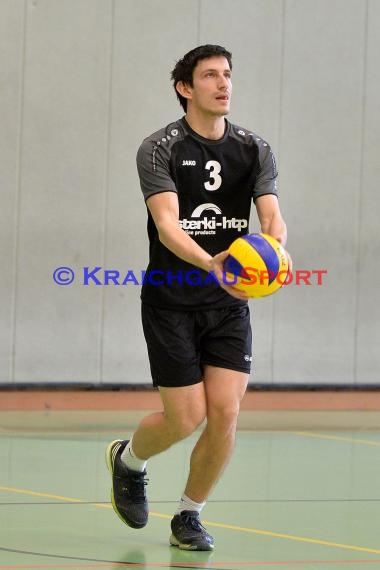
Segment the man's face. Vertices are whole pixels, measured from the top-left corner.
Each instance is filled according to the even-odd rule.
[[[188,86],[190,95],[188,102],[192,107],[211,115],[220,116],[224,116],[229,112],[232,87],[231,76],[231,71],[227,59],[223,56],[212,56],[212,57],[200,60],[194,69],[193,74],[193,87]]]

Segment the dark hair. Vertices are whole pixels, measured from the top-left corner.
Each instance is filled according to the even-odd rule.
[[[215,56],[222,56],[226,58],[229,64],[230,69],[232,69],[232,54],[223,47],[218,45],[207,44],[195,48],[183,56],[176,64],[171,74],[176,95],[181,105],[186,113],[187,107],[187,99],[181,95],[176,88],[177,83],[181,81],[192,87],[193,85],[193,71],[199,61],[205,59]]]

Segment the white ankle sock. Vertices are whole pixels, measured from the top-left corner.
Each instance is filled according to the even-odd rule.
[[[196,512],[200,513],[204,506],[205,506],[206,502],[198,503],[194,501],[188,497],[184,494],[183,494],[179,503],[176,511],[175,514],[180,514],[181,512],[185,510],[196,511]]]
[[[145,470],[147,464],[147,460],[138,458],[135,454],[132,447],[132,438],[123,451],[121,455],[121,459],[126,466],[133,471],[142,472]]]

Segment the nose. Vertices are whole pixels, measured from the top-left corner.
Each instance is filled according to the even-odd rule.
[[[230,81],[228,77],[227,77],[223,74],[221,74],[219,78],[219,87],[225,89],[226,89],[229,87],[230,83]]]

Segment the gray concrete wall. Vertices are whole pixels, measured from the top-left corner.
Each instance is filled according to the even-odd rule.
[[[251,302],[255,342],[255,370],[251,379],[262,384],[376,384],[380,382],[380,308],[376,293],[380,278],[379,260],[380,96],[380,3],[376,0],[113,0],[0,0],[0,185],[1,189],[0,232],[1,277],[0,284],[0,383],[38,382],[145,383],[151,381],[140,323],[139,286],[83,286],[83,267],[140,271],[147,263],[146,214],[135,169],[135,153],[143,137],[181,115],[168,76],[176,60],[198,43],[220,43],[233,51],[234,96],[230,119],[268,139],[277,155],[280,174],[280,200],[289,230],[288,246],[297,269],[329,271],[319,287],[315,275],[311,285],[288,286],[273,297]],[[69,266],[77,273],[72,285],[58,286],[51,276],[58,266]],[[251,231],[259,229],[254,215]]]

